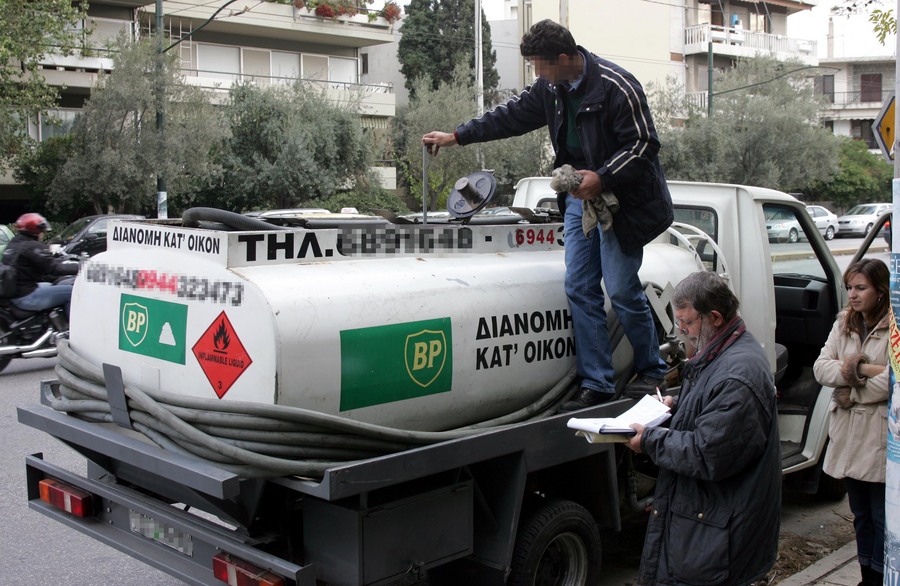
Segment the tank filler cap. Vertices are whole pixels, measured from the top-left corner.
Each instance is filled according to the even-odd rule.
[[[487,171],[479,171],[457,180],[451,193],[448,198],[447,209],[450,214],[457,218],[469,218],[487,205],[493,197],[496,186],[496,179],[492,173]]]

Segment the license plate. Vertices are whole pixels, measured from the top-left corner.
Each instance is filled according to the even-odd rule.
[[[192,537],[188,534],[173,528],[161,522],[130,509],[129,513],[130,527],[133,532],[169,547],[187,556],[192,556],[193,550]]]

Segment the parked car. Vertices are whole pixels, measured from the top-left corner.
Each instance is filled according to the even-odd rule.
[[[141,219],[145,216],[124,214],[108,214],[106,215],[97,215],[80,218],[65,228],[57,235],[48,240],[52,250],[75,255],[85,253],[90,256],[106,251],[107,243],[106,236],[110,220],[126,220]]]
[[[839,232],[839,236],[866,236],[874,225],[879,216],[892,209],[892,204],[888,203],[869,203],[856,205],[845,214],[838,218]]]
[[[827,241],[833,239],[839,230],[838,217],[825,207],[816,205],[805,206],[809,214],[812,218],[817,228]]]
[[[802,230],[800,225],[793,214],[786,210],[779,208],[772,208],[767,211],[766,220],[766,226],[769,242],[783,242],[794,243],[798,242],[802,234]]]
[[[6,225],[0,224],[0,254],[1,256],[10,240],[13,238],[14,234]]]

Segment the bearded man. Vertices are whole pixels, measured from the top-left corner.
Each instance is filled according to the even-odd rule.
[[[632,425],[636,432],[627,445],[635,452],[645,454],[660,468],[644,546],[638,584],[682,586],[699,584],[737,586],[763,583],[776,558],[781,500],[781,464],[775,388],[770,364],[758,341],[746,328],[738,312],[739,302],[724,279],[712,272],[703,271],[689,275],[676,287],[673,303],[676,325],[689,353],[679,394],[662,398],[674,413],[669,428]]]

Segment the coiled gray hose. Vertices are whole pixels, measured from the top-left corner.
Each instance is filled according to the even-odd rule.
[[[574,392],[572,386],[575,376],[574,369],[532,405],[501,417],[461,428],[434,432],[406,430],[370,424],[296,407],[186,397],[163,391],[146,391],[129,384],[124,385],[132,427],[164,449],[200,458],[245,477],[264,477],[291,475],[319,478],[331,467],[415,447],[468,436],[487,430],[547,417],[555,413],[557,406]],[[60,383],[58,396],[48,396],[52,408],[90,421],[113,422],[101,367],[91,364],[72,349],[66,339],[58,343],[59,358],[56,370]]]

